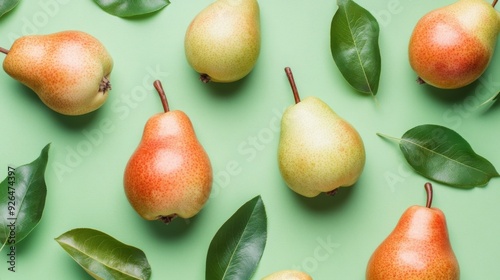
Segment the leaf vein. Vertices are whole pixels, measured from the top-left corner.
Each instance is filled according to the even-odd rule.
[[[358,43],[356,40],[356,33],[355,35],[352,25],[352,21],[349,16],[347,9],[344,9],[345,16],[347,20],[348,24],[349,32],[351,36],[351,38],[355,47],[356,52],[356,56],[362,71],[364,79],[368,87],[369,92],[373,94],[373,91],[369,82],[369,80],[365,69],[363,65],[362,59],[359,50]]]
[[[434,154],[442,157],[450,161],[469,168],[485,175],[490,175],[480,169],[470,165],[463,163],[452,158],[437,152],[424,146],[419,144],[415,142],[410,141],[406,139],[401,139],[401,141],[409,143],[414,145],[422,149],[430,152]]]

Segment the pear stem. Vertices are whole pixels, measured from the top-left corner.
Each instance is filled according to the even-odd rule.
[[[295,82],[293,75],[293,74],[290,67],[285,67],[285,71],[288,79],[290,83],[294,97],[295,102],[296,104],[300,102],[300,98]]]
[[[494,0],[492,4],[492,7],[495,7],[498,1],[499,0]]]
[[[153,84],[155,88],[159,94],[164,110],[164,112],[169,112],[169,107],[165,92],[162,86],[162,84],[159,80],[155,80]]]
[[[424,186],[427,194],[427,198],[426,205],[427,208],[431,208],[432,201],[433,197],[433,193],[432,184],[430,182],[426,182]]]
[[[0,47],[0,52],[6,54],[10,53],[9,52],[9,50],[4,48]]]

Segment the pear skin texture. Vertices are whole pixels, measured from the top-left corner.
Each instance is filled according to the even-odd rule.
[[[421,79],[430,85],[444,89],[453,89],[466,86],[478,79],[487,68],[492,58],[500,28],[500,13],[493,8],[490,3],[483,0],[460,0],[455,3],[432,11],[422,17],[417,23],[410,38],[409,47],[409,61],[411,66]]]
[[[429,208],[421,206],[412,206],[404,212],[395,228],[390,234],[379,246],[374,252],[368,263],[366,274],[366,280],[389,280],[394,279],[417,280],[455,280],[459,279],[460,275],[459,265],[450,243],[445,217],[442,211],[436,208]]]
[[[108,83],[102,89],[103,78],[108,81],[113,67],[113,59],[103,45],[95,37],[80,31],[64,31],[46,35],[33,35],[21,37],[14,42],[4,60],[3,65],[5,72],[34,91],[45,105],[57,112],[66,115],[82,115],[93,111],[101,107],[108,97]]]
[[[250,73],[257,61],[260,51],[261,40],[260,27],[260,17],[259,6],[256,0],[217,0],[199,13],[190,24],[185,35],[185,53],[188,62],[194,70],[201,74],[210,76],[210,81],[224,83],[233,82],[241,79]]]
[[[282,270],[284,271],[279,271],[271,274],[261,279],[264,280],[313,280],[311,276],[303,272],[294,270]]]
[[[280,172],[287,185],[295,192],[306,197],[314,197],[324,192],[329,192],[341,187],[351,186],[359,179],[365,164],[365,151],[363,142],[359,134],[352,125],[337,115],[326,103],[315,97],[307,97],[298,103],[287,108],[282,117],[281,128],[278,150],[278,159]]]
[[[176,110],[154,115],[146,123],[141,141],[129,160],[124,173],[124,187],[126,195],[131,205],[140,216],[147,220],[153,220],[174,215],[184,218],[191,218],[200,211],[208,199],[210,194],[213,179],[211,163],[205,150],[196,137],[191,121],[184,112]]]

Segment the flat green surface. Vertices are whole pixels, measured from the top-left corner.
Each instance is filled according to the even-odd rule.
[[[382,74],[377,100],[354,92],[342,77],[331,57],[329,41],[330,23],[337,8],[335,1],[314,1],[284,0],[260,1],[262,30],[262,51],[254,71],[242,81],[231,84],[202,84],[187,63],[183,51],[184,34],[189,21],[212,0],[177,1],[154,15],[133,19],[121,19],[106,13],[91,1],[24,0],[10,13],[0,19],[0,46],[9,48],[15,37],[31,33],[44,34],[70,29],[84,30],[100,39],[115,59],[115,67],[111,76],[113,88],[106,104],[95,113],[79,117],[66,117],[53,112],[44,106],[34,93],[4,73],[0,74],[0,128],[0,177],[5,178],[8,164],[16,166],[33,161],[47,143],[52,142],[49,166],[47,170],[47,202],[41,222],[27,238],[17,245],[16,273],[7,271],[6,249],[0,255],[0,279],[91,279],[53,239],[61,234],[76,227],[95,228],[145,252],[152,267],[152,279],[204,279],[206,255],[210,241],[217,230],[242,204],[257,195],[261,194],[268,214],[268,242],[254,279],[259,279],[272,272],[284,269],[302,269],[317,279],[363,279],[367,262],[374,249],[389,233],[407,206],[425,203],[424,178],[410,170],[397,146],[376,136],[377,131],[398,137],[416,125],[431,123],[447,126],[457,131],[482,155],[500,169],[500,154],[498,146],[500,111],[498,104],[479,110],[475,109],[481,96],[491,95],[500,88],[500,45],[487,71],[479,81],[461,90],[446,92],[415,84],[415,76],[408,63],[407,46],[410,34],[417,20],[428,11],[454,1],[415,1],[409,0],[357,1],[378,18],[381,29]],[[139,142],[146,119],[163,109],[152,86],[153,79],[162,79],[172,108],[184,110],[191,118],[198,136],[212,160],[215,179],[211,199],[199,215],[186,221],[180,219],[167,226],[160,223],[143,221],[130,207],[123,191],[122,180],[125,164]],[[288,189],[280,177],[276,157],[279,131],[277,127],[282,111],[294,101],[283,69],[286,65],[292,67],[301,96],[316,95],[355,126],[363,138],[367,153],[365,169],[358,183],[350,189],[343,189],[334,197],[302,198]],[[469,190],[461,190],[434,183],[435,196],[433,205],[443,210],[447,218],[451,242],[461,266],[462,279],[500,279],[500,224],[498,220],[500,192],[500,179],[493,179],[486,187]]]

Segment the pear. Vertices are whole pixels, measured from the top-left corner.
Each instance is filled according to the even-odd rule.
[[[409,61],[412,68],[419,76],[419,81],[443,89],[453,89],[463,87],[477,80],[487,68],[492,58],[500,28],[500,13],[493,8],[497,0],[491,5],[483,0],[460,0],[452,4],[436,9],[423,16],[417,23],[410,38],[409,47]]]
[[[128,161],[124,174],[124,190],[131,205],[140,216],[147,220],[159,220],[168,223],[177,216],[186,219],[194,216],[201,210],[208,198],[211,190],[213,178],[211,163],[209,157],[197,138],[190,119],[183,111],[177,110],[170,111],[166,97],[161,82],[157,80],[154,85],[160,95],[165,113],[154,114],[146,123],[140,143]]]
[[[6,54],[3,66],[5,72],[34,91],[45,105],[57,112],[66,115],[82,115],[93,111],[101,107],[108,97],[111,86],[109,77],[113,67],[113,59],[99,40],[85,32],[77,31],[64,31],[46,35],[30,35],[21,37],[14,42],[10,50],[1,48],[0,51]]]
[[[261,279],[264,280],[312,280],[311,276],[301,271],[293,270],[282,270],[284,271],[279,271],[271,274]]]
[[[282,115],[280,136],[278,148],[278,159],[280,172],[287,185],[295,192],[306,197],[314,197],[323,192],[334,195],[338,187],[346,187],[351,186],[357,181],[361,174],[365,163],[365,151],[363,142],[359,134],[352,125],[338,115],[325,103],[317,97],[310,96],[301,101],[298,92],[290,67],[286,67],[285,69],[293,91],[296,104],[287,108]]]
[[[191,67],[200,74],[200,79],[206,83],[210,81],[224,83],[234,82],[241,79],[250,73],[256,63],[259,55],[261,42],[259,5],[256,0],[217,0],[201,11],[191,22],[185,34],[185,52],[187,60]]]
[[[416,205],[409,207],[402,215],[396,226],[387,238],[377,248],[369,260],[366,272],[366,280],[389,280],[394,279],[417,280],[433,279],[446,280],[459,279],[460,274],[459,265],[450,243],[444,212],[437,208],[431,208],[432,198],[432,185],[428,182],[425,186],[427,193],[427,202],[425,207]]]

